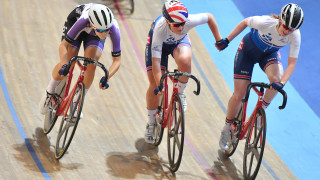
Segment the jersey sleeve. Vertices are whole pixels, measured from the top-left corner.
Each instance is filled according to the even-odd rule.
[[[208,15],[205,13],[201,13],[199,14],[190,14],[188,18],[190,20],[187,23],[188,26],[190,26],[190,29],[199,25],[203,24],[208,23]]]
[[[162,28],[158,28],[157,25],[159,24],[156,24],[156,28],[155,26],[152,39],[151,51],[152,53],[152,57],[159,58],[161,58],[162,54],[162,47],[164,40],[165,35],[163,35],[163,31],[162,31],[163,29]]]
[[[288,43],[290,43],[289,56],[289,57],[298,58],[299,52],[300,51],[301,37],[300,30],[297,30],[293,32],[291,41]]]
[[[121,55],[121,37],[119,27],[117,21],[114,21],[114,23],[110,30],[110,37],[112,44],[112,55],[113,57],[117,57]]]

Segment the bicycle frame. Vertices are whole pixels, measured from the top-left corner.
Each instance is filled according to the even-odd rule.
[[[69,100],[71,96],[69,96],[69,91],[72,80],[73,75],[74,65],[70,70],[68,77],[66,88],[65,92],[63,96],[62,101],[57,111],[57,115],[60,116],[61,114],[62,116],[63,110],[65,114],[66,113],[68,112],[68,107],[66,110],[65,107],[68,106],[71,102],[70,103]],[[81,63],[77,62],[77,63],[80,68],[80,73],[78,79],[76,83],[77,85],[79,82],[83,82],[84,78],[84,74],[87,68],[88,67],[83,66]],[[77,86],[74,86],[70,94],[73,95],[75,91]]]
[[[177,84],[178,80],[170,76],[169,77],[171,81],[172,81],[174,86],[173,88],[173,92],[171,96],[170,103],[170,107],[168,107],[168,95],[168,78],[165,78],[164,81],[165,92],[164,93],[164,110],[164,117],[162,127],[165,128],[167,127],[167,124],[170,117],[171,119],[172,114],[170,112],[169,114],[171,107],[172,109],[173,100],[174,95],[178,93],[178,87],[174,85]],[[170,125],[169,127],[171,128]]]
[[[169,114],[169,113],[172,108],[172,106],[175,94],[178,94],[178,86],[177,88],[178,79],[182,76],[188,77],[192,79],[196,82],[197,86],[197,91],[194,91],[194,94],[199,95],[200,93],[200,83],[198,79],[194,76],[192,74],[180,72],[178,70],[174,70],[174,72],[171,72],[171,73],[167,71],[165,73],[161,78],[160,82],[160,86],[159,90],[161,91],[163,87],[165,87],[164,98],[164,108],[165,106],[164,117],[162,127],[162,128],[166,128],[167,126],[168,121],[172,116],[172,114]],[[168,100],[168,76],[173,83],[173,92],[171,96],[170,102],[170,106],[168,103],[169,103]],[[162,99],[162,98],[163,97],[159,98]],[[171,128],[171,126],[168,127]]]
[[[248,85],[246,95],[244,99],[242,100],[243,104],[243,111],[241,133],[240,131],[239,138],[240,140],[244,139],[249,128],[251,123],[251,121],[255,121],[256,117],[257,110],[261,107],[262,107],[262,103],[264,94],[264,88],[270,88],[270,85],[263,83],[252,83]],[[248,104],[249,92],[252,87],[258,96],[258,101],[252,113],[247,122],[245,122],[246,118],[247,102]],[[286,92],[282,89],[279,89],[281,90],[277,90],[282,94],[283,98],[283,101],[281,106],[279,106],[279,109],[284,109],[286,105],[287,100],[287,96]],[[258,90],[256,86],[260,87],[260,90]]]
[[[252,120],[253,121],[255,121],[256,117],[256,113],[258,108],[262,107],[262,103],[264,94],[264,89],[262,88],[260,88],[260,92],[256,87],[253,87],[253,89],[256,93],[258,96],[258,101],[252,113],[247,122],[245,121],[246,117],[246,115],[247,105],[248,101],[243,102],[243,108],[242,125],[242,130],[239,136],[240,141],[241,140],[244,139],[250,126]],[[256,122],[252,122],[254,123]],[[255,117],[252,117],[253,116]]]

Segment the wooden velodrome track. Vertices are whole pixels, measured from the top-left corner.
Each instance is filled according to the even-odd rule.
[[[98,88],[98,82],[103,73],[97,69],[95,81],[86,97],[83,111],[84,117],[80,122],[76,134],[66,155],[58,161],[53,157],[58,124],[48,136],[44,135],[42,130],[44,117],[38,112],[38,103],[49,80],[52,68],[58,60],[58,48],[65,19],[74,6],[78,4],[92,2],[84,0],[67,1],[63,0],[2,0],[0,4],[1,39],[0,46],[1,87],[0,92],[0,179],[143,179],[242,179],[243,146],[244,142],[241,142],[235,154],[229,159],[225,159],[219,149],[218,143],[221,129],[224,123],[225,111],[228,99],[232,92],[227,86],[194,29],[190,33],[194,54],[192,66],[192,71],[200,80],[202,85],[201,94],[195,97],[192,92],[196,87],[194,83],[190,83],[187,89],[188,105],[188,110],[186,114],[186,139],[182,162],[179,170],[174,175],[167,169],[167,157],[166,134],[161,145],[157,147],[145,144],[143,138],[147,118],[146,114],[145,95],[148,83],[144,68],[144,51],[148,30],[153,19],[159,15],[162,5],[160,0],[135,0],[135,11],[133,15],[128,14],[128,3],[124,1],[119,1],[116,6],[112,0],[95,2],[108,5],[113,11],[119,23],[122,35],[122,64],[120,70],[110,81],[110,89],[103,91]],[[263,163],[257,179],[297,179],[294,175],[272,149],[268,143],[265,150]],[[107,46],[100,61],[109,67],[111,63],[110,50]],[[174,64],[170,63],[170,67],[174,70]]]

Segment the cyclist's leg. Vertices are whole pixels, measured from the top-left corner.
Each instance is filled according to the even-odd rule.
[[[244,98],[246,91],[248,84],[249,86],[250,80],[244,79],[234,79],[234,92],[230,98],[228,102],[227,110],[227,114],[226,118],[230,120],[232,120],[235,118],[236,114],[240,108],[241,104],[241,100]]]
[[[101,58],[104,47],[105,39],[100,39],[99,37],[86,34],[83,39],[84,53],[84,57],[87,57],[97,61]],[[93,81],[95,73],[96,66],[93,64],[88,64],[86,72],[84,78],[84,83],[87,91],[89,89]]]
[[[270,82],[270,84],[274,82],[278,82],[280,81],[282,76],[283,76],[283,67],[280,61],[280,53],[279,55],[277,51],[266,58],[264,59],[266,60],[261,61],[260,66],[263,69],[266,74]],[[277,93],[277,91],[275,90],[267,89],[265,94],[264,97],[263,104],[265,105],[262,107],[266,108],[270,103]]]
[[[147,112],[148,120],[145,131],[145,141],[148,143],[154,143],[155,141],[154,133],[156,122],[156,116],[158,103],[159,99],[158,98],[154,93],[154,91],[157,87],[155,79],[153,74],[152,67],[152,55],[151,50],[153,31],[153,26],[152,26],[149,32],[148,36],[148,40],[145,51],[145,61],[149,83],[149,86],[146,93],[146,98]],[[166,70],[167,66],[168,56],[163,53],[162,52],[161,65],[162,73]]]
[[[173,56],[175,60],[178,67],[178,70],[182,72],[186,72],[191,73],[191,59],[192,55],[191,46],[187,45],[178,45],[176,49],[173,52]],[[187,83],[188,79],[188,77],[184,77],[184,76],[179,79],[180,82]]]
[[[60,60],[55,66],[52,71],[52,74],[51,79],[48,84],[46,89],[39,103],[39,110],[41,114],[46,114],[46,113],[48,109],[49,102],[54,93],[56,88],[64,77],[59,75],[58,72],[62,66],[62,65],[66,63],[62,60]],[[79,51],[79,49],[75,46],[69,46],[68,49],[67,53],[68,55],[68,59],[70,59],[72,57],[77,55]],[[64,39],[59,46],[63,46],[66,42]]]
[[[178,70],[182,72],[186,72],[191,73],[191,63],[192,55],[191,44],[190,40],[188,36],[187,36],[175,46],[171,47],[174,48],[172,54],[178,67]],[[189,78],[184,76],[180,78],[177,85],[178,85],[178,90],[181,95],[181,98],[184,111],[188,110],[187,109],[187,102],[186,100],[185,91],[184,91],[187,85],[188,79]]]
[[[230,98],[228,102],[226,120],[225,125],[222,130],[219,142],[221,149],[226,150],[229,148],[229,141],[231,133],[231,124],[240,108],[241,104],[241,101],[245,95],[247,87],[251,80],[252,73],[254,64],[255,62],[251,59],[253,58],[248,56],[248,53],[251,49],[250,42],[248,36],[245,36],[240,45],[236,54],[234,63],[234,93]]]

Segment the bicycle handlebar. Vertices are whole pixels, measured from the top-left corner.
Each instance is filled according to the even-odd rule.
[[[247,102],[249,97],[250,89],[253,87],[269,88],[270,88],[271,85],[270,84],[255,82],[254,83],[250,83],[247,88],[246,94],[244,100],[243,98],[243,102]],[[282,89],[281,89],[277,91],[281,93],[283,97],[283,101],[281,106],[279,106],[279,109],[284,109],[286,105],[287,101],[287,96],[286,92]]]
[[[195,95],[199,95],[200,93],[200,82],[197,77],[196,77],[193,75],[189,73],[183,72],[177,71],[179,70],[174,70],[174,72],[170,72],[166,73],[161,77],[160,82],[159,91],[162,91],[163,87],[163,83],[164,79],[170,76],[172,76],[175,78],[173,79],[178,79],[182,76],[188,77],[192,79],[196,82],[197,86],[197,91],[193,91],[193,92]]]
[[[82,61],[87,64],[94,64],[99,67],[104,71],[106,79],[105,77],[105,79],[102,83],[103,88],[106,84],[108,79],[109,73],[109,72],[105,66],[101,63],[90,58],[86,58],[81,56],[75,56],[71,58],[68,64],[68,68],[70,68],[72,63],[75,61]]]

